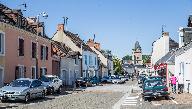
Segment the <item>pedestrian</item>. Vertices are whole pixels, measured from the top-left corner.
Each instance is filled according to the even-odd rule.
[[[172,92],[175,93],[176,93],[176,83],[177,79],[174,75],[173,73],[170,79],[172,88]]]
[[[178,93],[183,93],[184,84],[184,80],[182,75],[180,74],[182,73],[179,73],[178,80]]]

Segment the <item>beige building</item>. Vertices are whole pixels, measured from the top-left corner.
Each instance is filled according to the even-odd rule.
[[[142,54],[142,50],[140,45],[138,41],[136,41],[134,48],[132,50],[132,60],[134,65],[143,65]]]

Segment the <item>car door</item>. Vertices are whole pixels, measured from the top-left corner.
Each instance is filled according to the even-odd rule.
[[[36,97],[37,89],[37,83],[35,79],[33,82],[32,80],[32,83],[30,87],[31,88],[30,91],[30,96],[31,98],[35,98]]]
[[[36,96],[38,96],[38,97],[42,95],[43,89],[42,82],[38,80],[36,80],[37,84],[36,92]]]

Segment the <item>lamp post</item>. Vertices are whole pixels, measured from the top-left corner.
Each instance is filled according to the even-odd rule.
[[[39,29],[39,17],[41,16],[45,18],[45,20],[48,16],[49,15],[44,12],[40,13],[39,13],[36,18],[37,27],[36,32],[37,32],[36,35],[36,59],[35,57],[36,61],[36,78],[38,78],[38,43]]]

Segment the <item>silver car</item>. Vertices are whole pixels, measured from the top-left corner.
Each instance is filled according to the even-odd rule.
[[[21,79],[17,79],[12,82],[8,85],[1,88],[0,91],[1,101],[3,102],[7,100],[25,100],[23,101],[28,102],[30,99],[40,97],[44,98],[46,93],[46,88],[42,83],[40,80],[27,78],[19,78]]]

